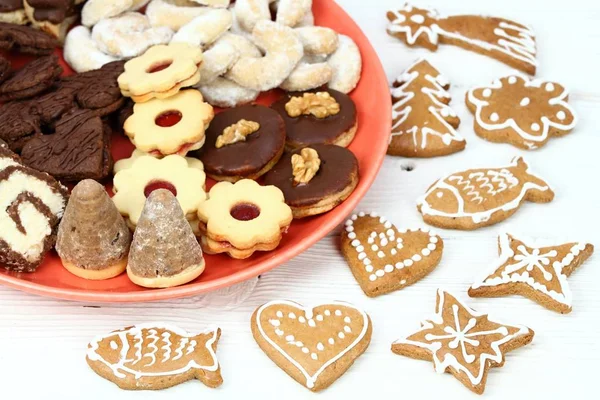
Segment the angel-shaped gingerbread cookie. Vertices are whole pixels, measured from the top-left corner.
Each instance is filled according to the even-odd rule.
[[[431,157],[448,155],[465,149],[466,141],[455,131],[461,122],[455,111],[447,105],[451,99],[450,95],[447,91],[450,85],[447,79],[442,75],[426,60],[419,60],[405,71],[394,83],[394,87],[391,92],[393,101],[392,115],[393,123],[387,154],[408,157]]]
[[[390,22],[387,29],[389,34],[402,40],[411,47],[419,46],[435,51],[440,43],[451,44],[489,56],[520,70],[535,76],[537,64],[535,35],[531,29],[516,22],[500,18],[472,15],[440,16],[435,10],[419,8],[407,4],[398,11],[388,11],[387,17]]]
[[[568,103],[568,91],[558,83],[550,82],[513,75],[497,80],[489,85],[471,89],[466,96],[467,106],[474,115],[474,129],[477,135],[492,142],[509,143],[517,147],[528,150],[540,148],[552,137],[565,135],[571,131],[577,123],[576,113]]]

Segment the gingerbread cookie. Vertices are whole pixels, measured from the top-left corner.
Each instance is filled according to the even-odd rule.
[[[114,383],[122,389],[131,390],[159,390],[171,387],[196,378],[209,387],[219,387],[222,383],[219,363],[216,356],[216,351],[221,332],[220,328],[210,328],[194,336],[175,326],[156,323],[148,323],[129,327],[97,337],[88,344],[86,360],[91,369],[102,377]]]
[[[285,127],[282,119],[278,113],[267,107],[259,105],[246,105],[221,112],[215,118],[206,132],[206,143],[201,150],[194,154],[203,161],[208,175],[215,180],[235,182],[241,179],[256,179],[263,175],[275,165],[283,153],[285,145]]]
[[[324,143],[347,147],[355,136],[358,126],[356,106],[350,97],[343,93],[329,89],[325,91],[318,90],[302,93],[291,93],[284,96],[271,106],[275,110],[283,117],[286,127],[286,149],[291,151],[296,149],[314,144]]]
[[[56,249],[61,259],[63,266],[70,272],[85,279],[98,280],[108,279],[119,275],[125,271],[127,264],[127,258],[131,241],[131,234],[123,218],[110,199],[103,186],[92,180],[84,180],[74,187],[58,230]]]
[[[180,89],[194,85],[200,81],[199,67],[202,62],[202,50],[183,43],[173,43],[175,44],[153,46],[142,55],[128,61],[125,65],[125,71],[119,76],[118,81],[123,96],[130,97],[136,102],[144,102],[154,98],[163,99],[170,97],[177,93]]]
[[[27,16],[23,7],[23,0],[0,0],[0,22],[8,23],[11,24],[24,25],[29,22]]]
[[[110,149],[112,129],[89,110],[76,109],[66,114],[57,122],[54,134],[39,136],[28,141],[22,151],[23,162],[35,169],[49,173],[58,179],[65,181],[79,181],[85,179],[101,180],[110,174],[113,162]]]
[[[283,193],[287,204],[291,207],[294,218],[301,218],[324,213],[334,208],[348,198],[357,186],[359,180],[358,161],[352,152],[342,147],[326,144],[316,144],[285,154],[273,169],[265,175],[265,184],[277,186]]]
[[[229,182],[218,182],[210,191],[208,200],[198,206],[199,229],[203,233],[201,242],[204,250],[207,254],[228,253],[232,258],[242,259],[250,257],[255,251],[271,251],[277,247],[292,221],[292,211],[285,203],[283,194],[276,186],[261,186],[253,180],[244,179],[233,184]]]
[[[545,244],[530,239],[522,240],[508,234],[501,234],[498,239],[499,245],[499,258],[469,290],[469,297],[496,297],[517,294],[527,297],[548,309],[565,314],[570,312],[572,308],[572,296],[567,280],[570,275],[591,256],[594,250],[594,245],[578,242],[564,243],[552,245]]]
[[[125,122],[123,129],[137,149],[159,157],[175,154],[185,156],[189,151],[196,150],[203,146],[205,141],[205,130],[214,117],[213,107],[203,101],[202,95],[199,91],[191,89],[182,91],[166,99],[153,99],[143,103],[134,104],[133,113]]]
[[[472,15],[440,16],[434,9],[417,8],[407,4],[403,8],[397,11],[388,11],[387,17],[390,22],[387,29],[389,34],[402,40],[410,47],[424,47],[432,51],[437,50],[439,44],[451,44],[494,58],[512,67],[534,75],[537,67],[535,35],[531,29],[519,23],[501,18]]]
[[[545,145],[551,137],[562,136],[570,132],[576,125],[578,121],[575,111],[568,103],[568,91],[558,83],[535,80],[520,76],[513,75],[497,80],[490,85],[471,89],[466,96],[466,102],[469,109],[474,115],[474,129],[477,135],[492,142],[507,143],[526,150],[536,149]]]
[[[428,62],[424,60],[419,60],[405,71],[394,83],[391,91],[393,104],[392,111],[392,129],[387,154],[408,157],[431,157],[448,155],[465,149],[466,142],[457,132],[460,121],[456,113],[449,105],[451,97],[448,91],[450,85],[447,79]]]
[[[327,388],[350,368],[356,359],[365,352],[370,343],[372,331],[371,320],[365,312],[347,303],[339,302],[320,305],[311,309],[290,301],[281,300],[268,302],[257,309],[251,318],[251,327],[254,338],[267,356],[296,381],[314,392]]]
[[[175,195],[188,221],[192,222],[197,219],[196,213],[200,204],[206,200],[206,194],[204,190],[206,176],[202,170],[189,165],[185,158],[177,155],[171,155],[159,160],[148,155],[135,159],[129,168],[121,170],[115,174],[113,181],[113,201],[123,216],[127,217],[127,221],[132,230],[137,224],[147,198],[154,189],[167,189]]]
[[[341,250],[355,278],[367,296],[373,297],[401,289],[415,283],[429,274],[440,262],[444,247],[442,238],[425,229],[411,230],[398,230],[390,221],[374,212],[367,214],[360,212],[347,220],[341,238]]]
[[[56,229],[64,211],[68,198],[68,190],[48,174],[34,170],[22,164],[17,156],[3,145],[0,148],[0,217],[0,264],[10,270],[20,272],[34,272],[42,262],[46,253],[52,249],[56,238]]]
[[[196,278],[204,271],[205,263],[200,245],[175,196],[167,189],[158,189],[149,194],[136,227],[130,251],[127,272],[131,281],[140,286],[152,288],[163,288],[177,286],[190,282]]]
[[[17,71],[7,80],[0,85],[0,101],[5,101],[28,98],[36,95],[51,87],[57,80],[63,71],[58,62],[58,58],[55,54],[36,59]]]
[[[9,50],[15,50],[24,53],[39,55],[51,54],[60,43],[55,38],[46,33],[30,27],[17,25],[10,23],[0,22],[0,49]]]
[[[421,323],[421,329],[405,338],[399,339],[392,344],[392,351],[397,354],[417,359],[433,361],[436,373],[448,372],[455,376],[462,384],[477,394],[482,394],[485,388],[488,372],[490,368],[503,366],[506,353],[526,345],[533,340],[534,332],[525,326],[505,324],[490,320],[487,315],[475,311],[447,292],[438,289],[436,304],[436,313],[432,318]]]
[[[516,212],[523,202],[547,203],[553,200],[555,194],[545,181],[532,173],[528,165],[523,158],[517,157],[508,166],[496,168],[485,168],[468,170],[455,173],[439,180],[430,187],[427,192],[419,201],[417,207],[426,223],[443,228],[454,229],[471,230],[495,224],[506,219]]]

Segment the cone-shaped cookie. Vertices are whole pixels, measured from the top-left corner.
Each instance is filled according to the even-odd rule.
[[[175,286],[187,283],[199,276],[204,270],[205,264],[201,248],[176,198],[169,190],[159,189],[152,192],[147,199],[135,231],[129,257],[127,272],[130,279],[135,283],[141,286],[153,288],[162,288]]]
[[[103,186],[93,180],[88,179],[80,182],[73,190],[58,230],[56,249],[65,268],[73,274],[86,279],[99,280],[112,278],[124,272],[126,268],[129,248],[131,241],[131,234],[123,218],[107,194]]]

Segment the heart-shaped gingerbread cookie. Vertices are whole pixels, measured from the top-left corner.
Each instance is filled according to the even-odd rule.
[[[364,292],[369,296],[373,297],[403,288],[416,282],[431,272],[440,262],[443,250],[443,242],[441,238],[425,229],[413,230],[399,230],[386,219],[374,213],[366,214],[362,212],[354,215],[346,221],[341,240],[341,249],[353,274]]]
[[[327,387],[342,375],[366,349],[370,342],[372,327],[370,319],[366,313],[347,303],[338,302],[322,305],[309,309],[290,301],[281,300],[267,303],[258,308],[252,316],[251,326],[254,338],[265,353],[282,369],[298,382],[315,392]]]

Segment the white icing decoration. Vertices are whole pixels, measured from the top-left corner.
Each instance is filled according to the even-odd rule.
[[[420,24],[424,23],[425,19],[426,18],[422,15],[417,15],[419,14],[411,16],[411,21],[415,23]]]
[[[529,105],[530,103],[530,98],[526,97],[525,97],[521,100],[520,105],[524,107]]]
[[[256,314],[256,324],[259,332],[264,339],[268,343],[286,359],[300,371],[306,379],[306,387],[312,388],[321,373],[355,347],[364,338],[369,326],[369,321],[365,312],[347,303],[339,302],[334,302],[332,304],[350,308],[358,312],[362,318],[362,327],[360,332],[350,344],[331,358],[331,359],[324,361],[320,368],[314,374],[310,375],[302,365],[272,340],[265,332],[261,323],[261,314],[267,308],[274,305],[286,305],[300,309],[306,313],[310,312],[312,315],[313,309],[309,309],[290,301],[272,301],[265,304],[259,308]],[[335,315],[343,315],[339,309],[335,311]],[[327,341],[332,345],[335,343],[332,337]],[[342,339],[346,336],[341,332],[337,335]],[[309,351],[303,348],[302,351],[307,354]],[[329,310],[325,310],[324,314],[328,315]]]
[[[495,122],[497,122],[500,118],[498,114],[498,113],[493,112],[490,116],[490,121]]]

